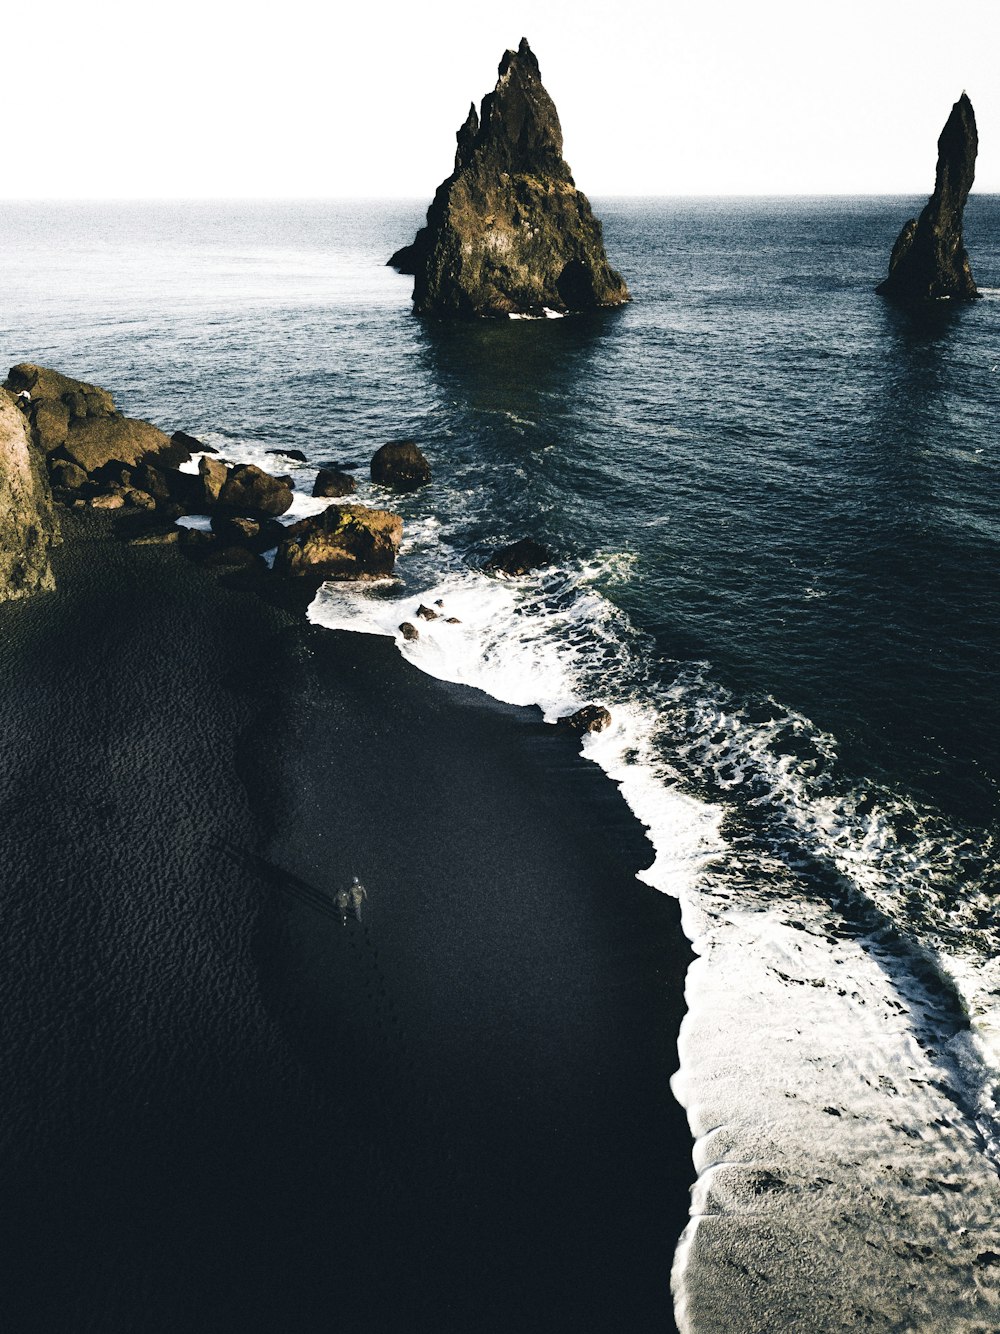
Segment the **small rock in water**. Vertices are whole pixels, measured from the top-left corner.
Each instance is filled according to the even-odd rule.
[[[459,618],[455,617],[448,617],[444,623],[454,625],[462,623]]]
[[[297,449],[283,449],[269,448],[264,452],[270,455],[276,455],[294,461],[306,463],[306,455],[301,451]]]
[[[573,732],[578,735],[602,731],[611,724],[611,716],[609,711],[601,705],[586,705],[572,714],[559,718],[556,725],[559,730]]]
[[[312,491],[313,497],[322,497],[337,498],[353,493],[356,489],[356,483],[355,479],[336,468],[325,466],[319,469]]]
[[[423,604],[419,604],[416,615],[421,618],[427,621],[438,619],[438,613]]]
[[[415,626],[409,622],[402,622],[398,628],[404,639],[408,641],[415,641],[419,639],[419,632]]]
[[[499,550],[486,562],[484,569],[488,572],[502,573],[511,576],[523,575],[550,564],[551,558],[547,549],[539,543],[529,538],[524,538]]]
[[[389,442],[378,450],[371,460],[370,471],[372,481],[401,490],[410,490],[418,488],[432,480],[429,462],[413,441],[404,440]]]

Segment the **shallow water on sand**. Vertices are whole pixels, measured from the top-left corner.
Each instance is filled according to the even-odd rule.
[[[917,320],[872,296],[894,237],[919,200],[612,200],[600,204],[611,258],[629,279],[635,303],[605,316],[454,329],[410,318],[407,283],[383,262],[420,221],[418,203],[7,206],[1,230],[8,280],[1,320],[8,360],[33,359],[112,387],[127,410],[203,434],[235,459],[293,446],[310,458],[362,464],[384,439],[413,434],[434,462],[434,487],[401,503],[408,534],[396,584],[365,594],[325,589],[310,612],[317,623],[393,634],[421,600],[441,598],[462,625],[429,624],[402,652],[427,671],[554,714],[584,700],[606,701],[617,721],[586,750],[619,783],[657,850],[645,880],[679,897],[700,959],[690,973],[678,1089],[697,1137],[695,1219],[680,1248],[675,1274],[680,1323],[694,1330],[980,1330],[1000,1326],[998,1199],[997,777],[1000,770],[999,460],[994,432],[1000,389],[1000,199],[972,197],[966,239],[984,300]],[[492,545],[528,532],[552,546],[557,568],[513,586],[475,572]],[[312,466],[290,468],[308,490]]]

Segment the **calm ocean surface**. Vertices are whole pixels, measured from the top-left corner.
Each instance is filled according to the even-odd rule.
[[[895,236],[922,199],[597,200],[611,259],[629,281],[634,304],[600,316],[452,328],[410,316],[410,283],[383,265],[421,222],[422,202],[2,205],[2,344],[6,365],[29,359],[111,388],[126,411],[204,436],[236,460],[287,445],[311,460],[364,463],[385,439],[412,435],[433,461],[435,485],[401,503],[408,532],[398,583],[364,593],[324,589],[310,613],[321,624],[389,633],[433,592],[462,619],[401,648],[422,669],[555,714],[590,699],[608,703],[617,724],[587,745],[649,829],[657,857],[645,878],[680,898],[695,950],[677,1086],[697,1140],[694,1215],[674,1266],[678,1322],[691,1331],[1000,1329],[1000,917],[996,908],[1000,758],[1000,443],[1000,197],[972,197],[965,236],[984,301],[915,318],[873,296]],[[529,534],[558,554],[557,569],[513,587],[475,573],[491,546]],[[312,467],[294,470],[308,494]]]

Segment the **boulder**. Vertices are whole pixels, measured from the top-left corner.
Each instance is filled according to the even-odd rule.
[[[411,622],[403,622],[398,627],[399,631],[402,635],[403,639],[410,642],[419,640],[419,631]]]
[[[227,543],[252,542],[259,538],[261,531],[261,524],[257,520],[224,514],[217,514],[212,517],[211,525],[212,530],[222,541]]]
[[[53,486],[63,491],[77,491],[86,486],[89,480],[86,472],[77,465],[67,460],[56,460],[50,468],[50,479]]]
[[[153,497],[162,512],[167,507],[178,507],[177,513],[198,512],[201,507],[201,488],[198,476],[172,468],[162,468],[144,461],[130,472],[128,482],[132,487]]]
[[[551,561],[550,554],[546,548],[532,539],[524,538],[500,549],[485,563],[484,568],[487,572],[500,573],[510,576],[519,576],[549,565]]]
[[[205,457],[199,461],[198,475],[200,480],[202,493],[202,500],[205,505],[210,507],[218,503],[222,489],[227,479],[228,469],[226,465],[219,460]]]
[[[232,467],[219,493],[218,503],[245,516],[256,517],[276,517],[286,512],[292,503],[292,490],[287,480],[274,477],[252,464],[243,464]]]
[[[284,458],[303,463],[307,461],[306,456],[302,451],[293,448],[291,449],[267,449],[265,452],[269,455],[276,455]]]
[[[50,561],[50,550],[59,538],[58,525],[43,460],[31,438],[26,418],[10,394],[0,389],[0,601],[19,598],[56,587]]]
[[[610,712],[602,706],[592,704],[583,707],[571,714],[558,718],[556,725],[558,730],[571,732],[578,735],[602,731],[610,725],[612,720]]]
[[[373,482],[400,490],[412,490],[431,481],[431,472],[429,462],[413,441],[401,440],[387,443],[377,450],[371,461],[370,474]]]
[[[972,300],[979,297],[964,244],[962,228],[964,209],[974,179],[978,140],[974,111],[965,92],[954,106],[938,140],[938,159],[934,192],[918,218],[906,222],[892,250],[888,276],[876,289],[877,293],[903,304],[921,303],[932,300]]]
[[[278,546],[290,530],[274,519],[255,519],[232,515],[225,511],[217,510],[212,516],[210,528],[224,546],[240,545],[254,553],[260,553]]]
[[[275,572],[296,577],[307,576],[321,579],[352,580],[376,578],[391,574],[402,536],[402,518],[388,511],[355,505],[332,505],[320,514],[302,520],[288,527],[285,538],[278,547],[274,564]]]
[[[217,454],[218,450],[184,431],[175,431],[171,437],[171,444],[177,448],[185,450],[189,456],[195,453]]]
[[[421,603],[417,609],[416,616],[425,620],[430,621],[438,619],[439,613]]]
[[[91,508],[101,510],[116,510],[124,507],[125,501],[123,494],[110,492],[94,496],[90,501]]]
[[[484,98],[478,116],[474,104],[458,134],[454,171],[440,186],[413,243],[397,251],[389,262],[402,272],[414,274],[414,307],[417,313],[469,318],[541,313],[545,307],[561,312],[619,305],[630,299],[624,279],[608,264],[601,228],[586,197],[578,190],[562,153],[562,133],[557,111],[541,81],[538,63],[525,38],[516,51],[508,50],[502,58],[495,90]]]
[[[354,478],[339,470],[326,467],[319,469],[312,491],[312,497],[322,497],[337,498],[356,492],[356,482]]]
[[[16,395],[27,393],[30,397],[22,399],[38,445],[47,456],[57,453],[91,474],[114,463],[132,466],[149,457],[166,466],[175,466],[190,457],[187,450],[173,443],[163,431],[145,421],[125,417],[115,409],[111,396],[107,391],[30,363],[23,363],[11,368],[5,387]]]

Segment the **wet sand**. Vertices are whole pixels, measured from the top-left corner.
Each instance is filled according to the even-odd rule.
[[[0,1055],[0,1241],[6,1258],[0,1324],[12,1330],[370,1331],[669,1330],[669,1270],[692,1179],[688,1127],[669,1090],[688,954],[674,903],[634,881],[651,849],[612,785],[534,714],[419,675],[387,641],[325,632],[167,549],[130,547],[104,536],[106,520],[77,521],[57,560],[58,593],[1,609],[0,847],[5,868],[0,996],[5,1018]],[[329,895],[355,875],[368,887],[360,922],[309,906],[309,888]]]

